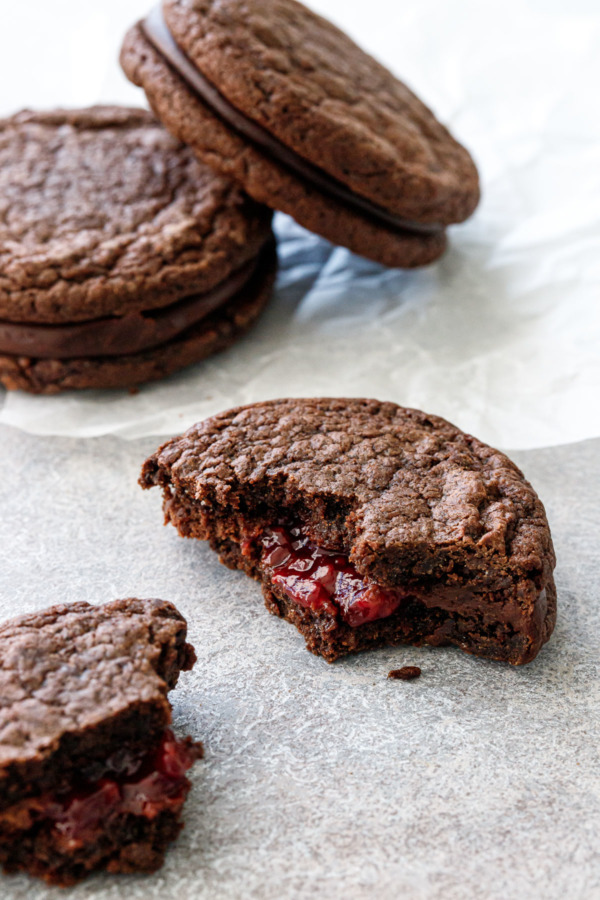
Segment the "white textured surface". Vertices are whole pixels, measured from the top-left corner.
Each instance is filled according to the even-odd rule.
[[[129,437],[173,431],[223,407],[280,395],[373,395],[441,414],[487,441],[504,447],[548,445],[600,435],[600,307],[598,303],[600,229],[600,12],[597,0],[470,0],[371,1],[367,7],[357,0],[315,0],[314,6],[337,21],[411,84],[472,150],[482,173],[483,201],[472,221],[451,231],[451,249],[443,260],[423,272],[388,272],[281,223],[283,271],[275,301],[257,329],[229,352],[132,397],[128,393],[91,394],[49,399],[10,395],[0,410],[0,420],[40,434],[118,434]],[[145,11],[151,0],[105,0],[101,3],[33,0],[7,4],[0,41],[0,114],[23,106],[81,105],[102,101],[141,103],[143,95],[126,82],[115,62],[122,32]]]
[[[532,665],[517,669],[468,657],[455,650],[403,648],[366,653],[331,666],[307,653],[295,628],[266,614],[257,584],[220,566],[204,545],[180,539],[172,528],[162,529],[159,492],[144,493],[135,485],[139,467],[155,441],[41,439],[0,427],[0,443],[5,475],[0,486],[0,569],[2,576],[0,619],[65,600],[101,602],[125,595],[158,596],[175,601],[188,618],[199,661],[174,694],[176,728],[203,739],[207,758],[195,768],[195,787],[186,806],[187,826],[160,873],[149,878],[97,876],[67,894],[75,900],[198,900],[343,898],[347,900],[586,900],[600,897],[598,751],[600,708],[598,576],[599,572],[600,442],[513,454],[546,503],[558,553],[559,622],[554,636]],[[68,896],[21,877],[0,878],[1,900],[45,900]],[[387,671],[404,664],[420,664],[423,676],[413,683],[387,682]]]

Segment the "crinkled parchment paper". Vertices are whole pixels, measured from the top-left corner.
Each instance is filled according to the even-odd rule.
[[[483,202],[473,219],[451,231],[450,251],[438,264],[416,272],[388,271],[304,232],[284,217],[277,217],[281,270],[274,301],[255,331],[225,353],[132,396],[126,392],[89,392],[42,399],[17,393],[4,396],[0,421],[37,433],[85,436],[113,433],[127,438],[177,431],[206,415],[230,406],[278,396],[343,395],[376,396],[441,414],[493,444],[524,448],[568,442],[600,434],[600,9],[595,2],[546,0],[462,0],[450,4],[442,0],[396,3],[374,0],[365,19],[364,3],[323,0],[313,5],[334,18],[413,86],[473,152],[482,172]],[[0,106],[9,111],[16,104],[89,103],[103,98],[142,103],[144,98],[120,77],[114,58],[123,29],[146,9],[146,2],[109,0],[94,10],[66,0],[63,13],[37,22],[54,40],[31,44],[41,56],[37,66],[25,65],[18,39],[26,24],[18,10],[10,14],[16,32],[4,29],[2,68],[20,70],[19,80],[0,78]],[[61,41],[64,51],[61,64],[52,57]]]

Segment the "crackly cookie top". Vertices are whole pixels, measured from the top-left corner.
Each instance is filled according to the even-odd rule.
[[[334,25],[293,0],[163,0],[164,17],[175,40],[201,72],[235,108],[270,132],[282,143],[359,194],[394,213],[420,223],[448,224],[463,220],[475,209],[479,195],[477,171],[468,153],[437,120],[431,111],[403,84]]]
[[[217,508],[233,515],[271,517],[278,512],[302,518],[325,545],[342,543],[359,571],[393,583],[394,578],[441,576],[465,583],[475,580],[493,587],[524,576],[534,579],[540,591],[550,578],[555,559],[543,505],[518,468],[504,455],[438,417],[374,400],[342,399],[291,399],[260,403],[224,412],[196,425],[185,434],[168,442],[147,461],[141,478],[144,487],[159,483],[181,500],[200,506],[210,517]]]
[[[55,323],[91,319],[166,305],[191,294],[208,291],[254,256],[269,234],[270,213],[246,197],[238,188],[197,161],[192,151],[172,138],[147,111],[112,107],[96,107],[91,109],[40,113],[25,111],[0,122],[0,318],[12,321]]]
[[[195,658],[192,648],[185,643],[186,622],[172,604],[158,600],[127,599],[97,607],[84,602],[57,606],[10,621],[0,627],[0,769],[9,764],[35,758],[56,748],[64,734],[81,734],[135,706],[162,708],[165,724],[169,721],[168,690],[175,686],[180,670],[190,668]]]

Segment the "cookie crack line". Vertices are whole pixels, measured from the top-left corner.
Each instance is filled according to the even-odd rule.
[[[247,117],[231,104],[199,70],[176,42],[167,25],[161,7],[156,7],[140,24],[144,36],[200,100],[239,134],[265,152],[272,158],[325,194],[347,205],[381,224],[399,231],[427,235],[444,233],[446,227],[441,224],[424,224],[398,217],[351,190],[335,178],[307,161],[294,151],[275,138],[261,126]]]

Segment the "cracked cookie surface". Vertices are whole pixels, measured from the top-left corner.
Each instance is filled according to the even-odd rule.
[[[470,156],[409,89],[335,27],[300,4],[286,0],[270,0],[266,4],[167,0],[161,9],[177,46],[236,113],[245,117],[282,147],[358,198],[389,214],[422,227],[436,226],[432,234],[393,225],[311,180],[285,162],[285,157],[263,148],[221,116],[172,66],[149,38],[144,22],[133,27],[125,38],[120,61],[128,78],[144,89],[155,114],[175,136],[191,146],[201,160],[239,183],[256,200],[293,216],[300,224],[335,243],[389,266],[411,267],[429,264],[442,254],[447,244],[445,225],[463,220],[474,210],[479,198],[478,174]]]
[[[354,629],[319,612],[319,628],[330,636],[337,630],[332,659],[342,652],[397,639],[443,643],[450,640],[469,651],[519,663],[531,660],[552,632],[556,613],[556,595],[552,573],[556,561],[543,504],[518,468],[504,455],[436,416],[374,400],[334,399],[291,399],[256,404],[218,414],[166,443],[145,463],[141,481],[143,487],[162,486],[165,496],[165,515],[183,535],[209,540],[225,562],[263,581],[268,608],[307,629],[313,629],[314,610],[301,609],[276,590],[258,545],[268,531],[283,521],[298,526],[314,545],[343,554],[359,575],[388,591],[402,590],[408,601],[391,617]],[[410,614],[410,623],[389,632],[403,614]],[[321,633],[318,652],[325,655]],[[362,645],[359,633],[370,638]]]
[[[186,641],[186,621],[172,604],[164,601],[127,599],[95,607],[85,602],[58,606],[5,623],[0,628],[0,800],[5,803],[8,795],[24,796],[31,787],[17,780],[16,773],[46,772],[46,762],[60,751],[61,742],[73,744],[76,739],[84,741],[103,721],[134,718],[136,710],[154,710],[163,727],[171,719],[166,693],[176,685],[180,670],[191,668],[196,655]],[[55,781],[62,777],[56,756],[51,771],[45,775]],[[102,741],[97,740],[99,751],[103,752]],[[148,715],[149,726],[154,717]]]
[[[164,18],[178,45],[231,104],[277,137],[280,141],[357,192],[389,210],[419,222],[450,223],[462,220],[472,212],[478,198],[478,174],[468,153],[411,90],[382,65],[358,47],[343,31],[295,0],[262,0],[258,3],[239,0],[163,0]]]
[[[112,872],[151,872],[162,866],[166,849],[182,829],[181,810],[192,784],[184,775],[202,754],[202,747],[190,739],[178,740],[170,729],[171,708],[166,694],[176,685],[181,670],[191,670],[196,658],[192,646],[186,643],[187,621],[172,604],[159,600],[125,599],[97,607],[84,602],[52,607],[0,625],[0,864],[8,874],[23,870],[52,884],[70,886],[100,868]]]
[[[147,111],[114,107],[97,107],[85,110],[24,112],[0,121],[0,318],[11,322],[46,323],[76,322],[165,306],[183,297],[207,292],[258,253],[270,233],[270,213],[250,200],[227,179],[221,178],[198,162],[190,150],[172,139]]]

